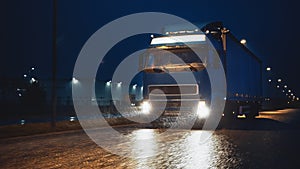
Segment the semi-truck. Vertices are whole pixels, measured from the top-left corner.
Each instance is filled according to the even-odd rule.
[[[195,116],[200,120],[204,120],[212,115],[210,109],[212,95],[211,84],[208,73],[206,69],[208,65],[214,63],[211,56],[217,52],[222,64],[225,74],[226,82],[225,86],[227,90],[225,99],[225,107],[222,116],[225,118],[233,118],[242,117],[251,119],[258,115],[260,108],[262,97],[262,61],[253,53],[248,49],[246,45],[239,40],[232,34],[230,30],[224,27],[222,22],[211,22],[213,23],[205,24],[197,29],[190,30],[186,27],[174,26],[166,27],[161,35],[152,35],[151,43],[148,50],[140,56],[140,61],[139,68],[143,73],[143,101],[141,105],[142,112],[149,115],[154,114],[158,115],[156,122],[163,122],[174,121],[179,114],[179,110],[188,117]],[[196,55],[195,50],[202,55],[200,58]]]

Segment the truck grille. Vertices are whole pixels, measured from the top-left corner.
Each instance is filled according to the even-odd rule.
[[[191,95],[197,95],[198,93],[198,85],[196,84],[186,84],[182,85],[149,85],[149,93],[150,95],[159,96],[161,95],[172,96]]]

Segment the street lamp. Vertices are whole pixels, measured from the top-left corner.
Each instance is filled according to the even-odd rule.
[[[78,84],[79,82],[74,76],[72,79],[72,83],[74,84]]]
[[[282,80],[283,79],[278,79],[278,82],[281,82]]]
[[[107,84],[105,85],[110,86],[111,84],[111,80],[105,83]]]
[[[244,45],[247,43],[245,39],[241,39],[240,43]]]
[[[267,67],[266,69],[267,71],[271,71],[271,67]]]
[[[35,69],[34,67],[31,67],[26,74],[23,74],[23,77],[25,78],[29,77],[27,78],[32,79],[33,75],[34,74],[32,74]]]
[[[30,81],[30,83],[34,83],[38,81],[36,79],[32,77]]]
[[[136,89],[137,85],[138,84],[134,84],[133,87],[134,91]]]

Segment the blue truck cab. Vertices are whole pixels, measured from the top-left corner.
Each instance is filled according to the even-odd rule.
[[[176,26],[177,30],[166,29],[162,36],[153,37],[148,50],[141,55],[139,68],[143,72],[143,94],[144,100],[141,106],[142,112],[151,115],[151,114],[161,117],[158,119],[170,119],[175,118],[182,114],[187,118],[196,118],[204,120],[211,115],[210,106],[212,94],[210,80],[206,68],[208,65],[220,69],[220,65],[211,65],[215,63],[212,56],[217,54],[222,63],[225,72],[227,93],[225,99],[226,102],[223,116],[233,118],[242,116],[252,118],[258,115],[262,93],[261,88],[262,79],[261,70],[261,61],[249,49],[233,36],[231,32],[223,26],[222,22],[215,22],[199,27],[199,29],[190,30],[187,28],[181,29]],[[197,51],[197,56],[194,51]]]

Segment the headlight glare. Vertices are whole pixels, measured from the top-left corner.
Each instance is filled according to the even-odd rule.
[[[141,105],[141,107],[142,113],[147,114],[150,112],[151,108],[151,106],[149,102],[148,101],[144,101]]]
[[[207,106],[205,101],[199,101],[197,110],[197,114],[199,118],[207,118],[209,115],[210,111],[208,107]]]

